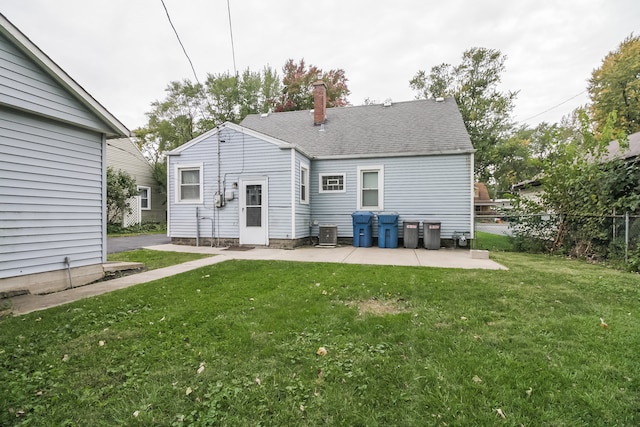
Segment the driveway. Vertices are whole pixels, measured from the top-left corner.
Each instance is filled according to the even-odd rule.
[[[147,235],[142,235],[118,237],[109,237],[107,240],[107,253],[114,253],[138,249],[149,246],[161,245],[170,243],[171,239],[163,234],[145,234]]]

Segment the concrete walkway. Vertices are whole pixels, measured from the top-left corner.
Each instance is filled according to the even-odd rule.
[[[93,284],[45,295],[23,295],[12,298],[12,314],[16,316],[61,305],[89,297],[171,276],[232,259],[255,260],[275,260],[309,262],[327,262],[357,264],[434,267],[451,268],[507,270],[507,268],[489,259],[472,258],[472,251],[457,249],[441,249],[436,251],[421,249],[386,249],[374,247],[368,248],[345,246],[332,248],[304,247],[293,250],[262,248],[256,248],[248,250],[228,250],[224,248],[198,247],[168,244],[145,247],[153,250],[210,254],[210,257]]]

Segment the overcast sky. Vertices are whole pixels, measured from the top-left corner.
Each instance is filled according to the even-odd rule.
[[[393,1],[359,0],[325,0],[320,2],[296,0],[229,0],[237,69],[257,71],[267,64],[280,72],[287,59],[302,59],[325,70],[344,68],[351,94],[347,99],[354,105],[361,105],[365,99],[403,101],[415,99],[408,82],[417,71],[443,63],[459,64],[463,51],[472,47],[496,48],[508,57],[502,85],[503,90],[519,91],[514,116],[516,121],[535,125],[542,121],[555,122],[589,100],[586,93],[587,80],[606,54],[632,33],[640,34],[640,0],[538,0],[462,1],[399,0]],[[151,102],[164,98],[164,90],[170,81],[194,78],[190,66],[172,30],[160,0],[0,0],[0,11],[54,61],[131,130],[144,125]],[[210,73],[233,72],[233,58],[226,0],[164,0],[173,22],[201,81]]]

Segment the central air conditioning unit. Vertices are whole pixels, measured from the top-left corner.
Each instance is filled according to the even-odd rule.
[[[337,225],[319,225],[319,246],[337,246]]]

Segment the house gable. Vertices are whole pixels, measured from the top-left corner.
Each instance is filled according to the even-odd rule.
[[[3,89],[0,93],[0,106],[5,106],[106,134],[107,137],[126,136],[130,134],[129,130],[112,115],[0,13],[0,85]]]

